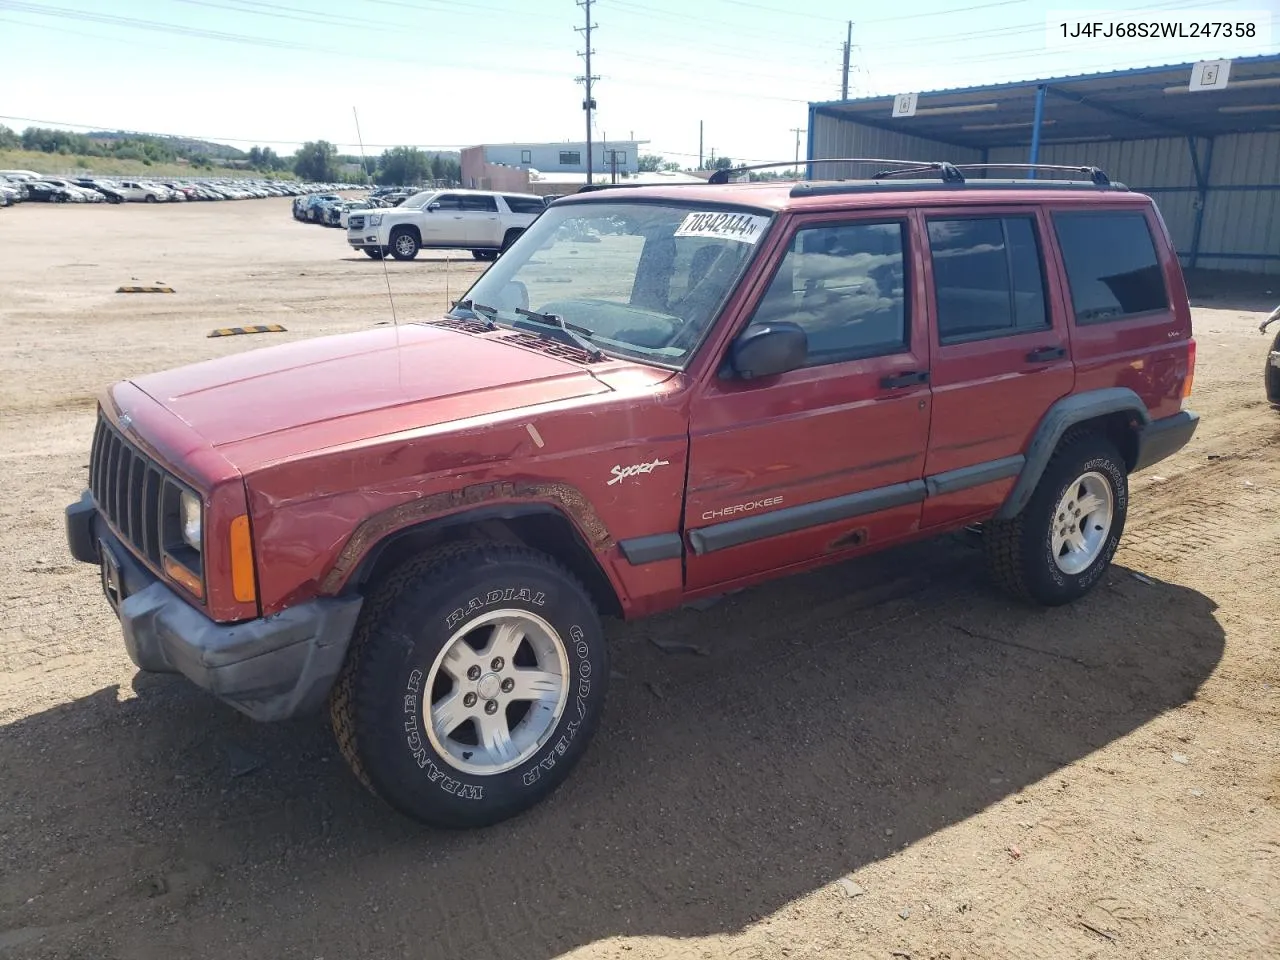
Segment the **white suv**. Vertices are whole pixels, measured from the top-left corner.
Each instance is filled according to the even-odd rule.
[[[369,211],[352,211],[348,219],[348,243],[376,260],[388,255],[401,260],[413,260],[420,249],[469,249],[477,260],[493,260],[546,209],[546,204],[540,196],[472,190],[431,190],[415,194],[396,207]]]
[[[169,202],[172,198],[171,193],[168,189],[146,181],[120,180],[118,190],[126,201],[155,203],[156,202]]]

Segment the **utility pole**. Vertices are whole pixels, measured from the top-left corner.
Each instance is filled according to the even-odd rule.
[[[842,91],[842,100],[847,100],[849,96],[849,81],[851,54],[851,43],[853,22],[848,20],[847,27],[847,37],[843,49],[843,68]]]
[[[800,149],[800,135],[808,131],[804,128],[789,128],[796,134],[795,149],[795,163],[798,170],[798,165]]]
[[[575,28],[575,32],[583,33],[585,38],[585,52],[577,55],[585,58],[585,74],[575,79],[585,85],[585,96],[583,102],[586,120],[587,184],[592,184],[592,118],[596,103],[593,97],[593,83],[601,78],[592,74],[591,67],[591,58],[594,51],[591,44],[592,31],[598,26],[592,22],[591,12],[592,0],[576,0],[578,6],[583,7],[585,12],[585,27]]]
[[[700,120],[699,125],[699,160],[698,169],[703,169],[704,156],[703,149],[703,121]]]

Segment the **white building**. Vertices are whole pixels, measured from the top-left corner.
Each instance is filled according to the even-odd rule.
[[[548,173],[586,173],[588,156],[587,143],[566,141],[549,143],[527,143],[483,144],[463,149],[461,160],[463,181],[466,186],[487,176],[485,166],[497,166]],[[593,141],[590,152],[592,172],[597,176],[611,174],[615,164],[618,175],[637,173],[640,148],[649,141],[625,140]]]

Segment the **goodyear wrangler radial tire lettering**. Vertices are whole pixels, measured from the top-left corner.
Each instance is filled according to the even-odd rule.
[[[1110,564],[1124,530],[1128,501],[1127,471],[1123,460],[1112,443],[1099,434],[1085,430],[1068,433],[1059,444],[1026,507],[1016,516],[1006,520],[990,520],[983,524],[983,543],[991,574],[1000,586],[1016,597],[1048,606],[1057,606],[1076,600],[1094,588]],[[1086,475],[1108,486],[1111,497],[1111,520],[1094,560],[1076,574],[1064,571],[1055,558],[1054,535],[1063,498]]]
[[[599,722],[609,675],[608,654],[597,613],[584,586],[548,556],[526,548],[483,542],[446,544],[404,564],[373,592],[363,610],[346,663],[330,698],[331,720],[339,747],[358,778],[375,794],[401,812],[433,827],[462,828],[490,825],[530,808],[555,790],[582,756]],[[528,754],[514,766],[488,775],[469,768],[478,764],[456,740],[440,741],[429,728],[434,691],[429,680],[447,657],[451,639],[464,635],[482,647],[492,618],[510,614],[542,623],[562,642],[565,692],[559,714],[547,732],[524,746]],[[484,674],[462,692],[493,696],[510,672],[490,676],[487,656]],[[522,646],[507,668],[532,655],[532,646]],[[451,755],[438,748],[438,742],[459,753]],[[556,648],[543,637],[542,649]]]

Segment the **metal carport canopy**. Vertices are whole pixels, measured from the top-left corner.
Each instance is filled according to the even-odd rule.
[[[1280,53],[1232,59],[1226,88],[1191,92],[1192,63],[924,92],[919,92],[915,116],[893,117],[894,95],[810,104],[810,137],[815,116],[833,117],[876,128],[978,150],[1030,144],[1034,138],[1037,100],[1043,103],[1042,143],[1105,140],[1130,140],[1179,136],[1204,137],[1280,130]],[[946,157],[921,157],[925,160],[942,160]]]

